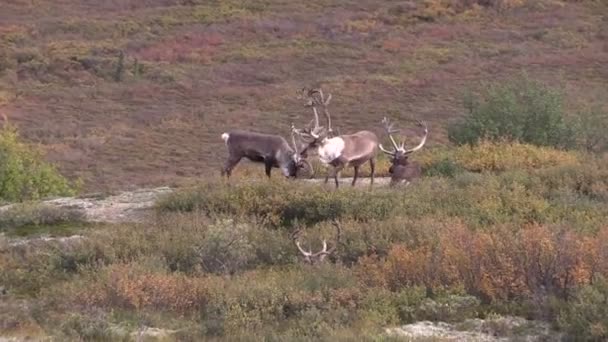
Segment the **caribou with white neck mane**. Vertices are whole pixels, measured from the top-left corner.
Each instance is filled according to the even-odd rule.
[[[388,118],[385,117],[382,121],[384,128],[390,139],[393,149],[392,151],[387,150],[380,144],[379,146],[380,150],[389,156],[392,164],[388,171],[391,175],[391,186],[403,183],[408,186],[412,180],[421,176],[422,170],[420,166],[417,162],[409,160],[410,155],[414,152],[419,150],[425,145],[428,135],[428,128],[425,122],[421,121],[418,121],[417,125],[424,128],[424,135],[421,140],[421,141],[416,147],[409,149],[405,149],[405,141],[403,141],[398,146],[393,137],[392,134],[398,132],[399,130],[393,128],[394,124],[390,122]]]
[[[326,99],[321,89],[309,89],[306,88],[302,89],[302,97],[308,98],[307,106],[312,107],[314,117],[312,123],[314,127],[306,129],[293,129],[307,145],[304,149],[305,151],[311,148],[317,148],[318,158],[324,165],[333,167],[332,174],[335,181],[336,189],[339,185],[339,176],[342,168],[352,166],[354,169],[354,177],[351,185],[354,186],[357,180],[360,167],[367,162],[370,162],[371,176],[371,183],[373,186],[375,173],[375,160],[378,148],[378,139],[375,133],[365,130],[350,134],[339,135],[334,137],[328,136],[332,133],[331,118],[327,107],[332,97],[330,93]],[[323,110],[327,124],[327,128],[319,125],[319,117],[317,109],[320,106]],[[330,175],[327,174],[325,181],[326,184]]]

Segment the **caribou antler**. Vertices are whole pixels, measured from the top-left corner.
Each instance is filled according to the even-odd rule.
[[[331,95],[326,101],[323,97],[323,95],[320,89],[312,89],[305,87],[300,90],[297,96],[298,99],[307,99],[307,102],[305,104],[306,107],[311,107],[313,111],[313,119],[310,123],[308,128],[304,129],[300,129],[292,130],[298,134],[302,139],[307,140],[318,140],[321,136],[327,132],[323,126],[320,126],[319,119],[319,115],[317,109],[317,105],[322,104],[329,103],[329,100],[331,100]],[[314,95],[320,94],[321,100],[316,99]],[[327,123],[331,124],[330,118]]]
[[[294,150],[295,154],[295,161],[298,162],[301,160],[300,152],[296,142],[295,135],[295,133],[296,135],[298,130],[295,127],[293,123],[292,122],[291,129],[291,136]]]
[[[310,102],[314,109],[316,106],[320,106],[323,108],[324,114],[326,118],[327,124],[327,133],[332,133],[331,118],[330,114],[327,108],[332,98],[330,93],[326,99],[321,88],[317,88],[308,90],[308,95],[310,99],[309,104]],[[317,94],[318,98],[315,97]]]
[[[393,128],[394,124],[390,122],[390,120],[385,117],[382,121],[382,123],[387,134],[388,134],[394,149],[393,151],[386,150],[380,143],[379,148],[385,153],[394,156],[398,153],[404,155],[409,154],[416,151],[420,149],[425,145],[428,135],[428,127],[424,121],[417,121],[417,125],[424,128],[424,134],[419,145],[411,149],[405,149],[405,138],[398,146],[393,137],[392,134],[398,132],[399,130]]]
[[[379,148],[385,153],[390,155],[393,156],[396,154],[399,149],[399,148],[392,135],[394,133],[400,132],[398,131],[400,130],[392,128],[394,127],[394,123],[391,123],[389,119],[385,116],[382,121],[382,124],[385,131],[388,135],[390,139],[393,146],[393,151],[386,150],[382,145],[383,144],[379,144]]]
[[[332,254],[336,249],[340,241],[341,233],[341,228],[340,224],[337,220],[333,220],[333,224],[337,231],[335,244],[330,248],[328,250],[327,241],[324,239],[322,243],[323,247],[321,251],[314,253],[310,249],[307,251],[302,248],[298,239],[301,229],[296,230],[292,235],[293,240],[300,253],[304,256],[304,260],[309,263],[313,264],[318,261],[318,262],[322,262],[326,256]]]
[[[417,122],[417,126],[424,127],[424,135],[422,138],[420,144],[415,147],[411,149],[407,150],[405,150],[404,145],[404,141],[401,147],[403,151],[404,154],[408,154],[416,151],[420,149],[425,145],[428,135],[428,128],[425,122],[420,120]]]

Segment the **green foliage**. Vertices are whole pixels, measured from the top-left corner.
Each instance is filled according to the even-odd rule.
[[[158,212],[178,212],[199,211],[211,217],[217,214],[240,217],[256,217],[276,228],[288,228],[298,223],[310,225],[337,218],[342,220],[381,225],[394,217],[405,217],[416,219],[427,217],[443,218],[457,217],[476,227],[502,223],[514,223],[523,224],[531,222],[556,224],[568,223],[581,230],[594,230],[601,226],[601,222],[607,211],[603,208],[608,198],[608,186],[606,160],[592,157],[580,157],[566,152],[508,145],[504,148],[487,147],[481,145],[474,150],[452,153],[455,163],[484,173],[458,172],[451,179],[441,176],[424,178],[404,191],[392,191],[386,188],[376,188],[362,195],[358,189],[348,188],[330,191],[314,185],[291,182],[276,182],[270,183],[266,181],[238,183],[227,186],[223,184],[209,183],[169,195],[158,202]],[[519,169],[512,169],[511,165],[519,165]],[[492,174],[488,171],[503,171]],[[568,205],[572,210],[563,210]]]
[[[424,169],[424,174],[427,176],[438,176],[453,177],[465,171],[463,167],[456,162],[453,158],[446,157],[435,161],[434,161]]]
[[[77,210],[68,208],[64,208],[32,202],[30,203],[21,203],[15,204],[1,212],[0,213],[0,231],[7,230],[16,235],[26,235],[28,229],[23,229],[26,228],[44,226],[56,226],[68,223],[79,223],[84,221],[84,212]]]
[[[70,339],[104,341],[129,341],[131,340],[126,332],[119,329],[112,328],[107,320],[102,317],[97,317],[78,314],[70,314],[61,324],[59,328],[63,338]]]
[[[381,191],[370,193],[368,198],[356,196],[357,190],[353,189],[346,189],[333,193],[324,190],[314,186],[284,182],[269,183],[265,181],[243,183],[233,187],[219,184],[209,183],[196,188],[169,195],[158,202],[158,210],[163,211],[189,211],[198,210],[210,214],[214,213],[241,216],[255,215],[264,219],[275,225],[293,225],[295,221],[311,224],[341,217],[352,217],[358,220],[385,219],[393,211],[396,203],[388,197]]]
[[[34,148],[23,143],[19,139],[16,129],[7,124],[0,131],[0,199],[7,201],[16,201],[33,200],[54,195],[73,195],[75,191],[70,183],[62,176],[58,172],[52,165],[44,161],[40,152]]]
[[[575,143],[575,132],[568,124],[565,118],[561,94],[538,81],[532,80],[525,74],[508,82],[490,85],[483,91],[481,99],[471,95],[465,99],[465,107],[469,111],[462,122],[452,125],[448,129],[449,140],[457,144],[474,144],[482,140],[499,141],[503,140],[514,141],[536,145],[563,148],[573,147]]]
[[[575,336],[576,340],[593,341],[605,341],[608,337],[608,282],[604,277],[599,277],[590,285],[584,287],[579,290],[572,301],[561,304],[561,310],[557,321],[559,326],[563,329],[571,336]]]
[[[592,109],[580,112],[575,119],[578,136],[578,143],[581,148],[591,152],[602,152],[608,150],[608,136],[606,133],[608,130],[608,111],[605,111],[600,108],[592,108]]]

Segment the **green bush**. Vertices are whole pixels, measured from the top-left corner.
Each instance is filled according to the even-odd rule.
[[[463,121],[452,125],[448,127],[448,135],[450,140],[457,144],[474,144],[482,140],[498,141],[502,140],[515,141],[542,146],[551,146],[559,148],[567,148],[575,146],[575,131],[566,121],[562,104],[562,97],[559,92],[540,82],[531,79],[524,75],[506,82],[490,85],[483,92],[480,99],[471,95],[465,99],[465,106],[468,112]]]
[[[73,195],[75,191],[72,185],[50,164],[44,161],[40,152],[36,149],[20,141],[18,134],[15,128],[7,124],[0,130],[0,199],[7,201],[15,201],[34,200],[53,195]]]
[[[465,171],[466,170],[453,159],[448,157],[444,157],[444,158],[434,162],[424,169],[425,176],[440,176],[453,177]]]
[[[602,152],[608,150],[608,136],[606,133],[608,130],[608,111],[605,111],[600,108],[592,108],[592,109],[580,112],[577,116],[575,121],[577,130],[578,142],[580,148],[590,152]]]
[[[91,317],[79,314],[71,314],[59,325],[59,330],[63,338],[81,340],[108,341],[129,341],[131,340],[126,332],[119,329],[112,328],[109,323],[102,314],[98,314]]]
[[[559,327],[563,329],[571,336],[575,336],[576,340],[585,341],[605,341],[608,337],[608,281],[604,278],[599,277],[591,284],[580,289],[576,294],[574,299],[567,303],[563,303],[557,320]]]
[[[65,208],[44,204],[34,202],[30,203],[17,203],[0,212],[0,231],[7,230],[12,230],[18,235],[27,235],[27,229],[20,230],[19,228],[28,227],[55,226],[67,223],[79,223],[84,221],[84,213],[80,210]]]

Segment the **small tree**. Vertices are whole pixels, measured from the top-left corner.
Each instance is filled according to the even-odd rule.
[[[70,195],[74,193],[73,188],[65,178],[58,173],[54,166],[44,161],[40,152],[31,146],[20,141],[17,131],[14,127],[6,123],[0,130],[0,199],[7,201],[19,201],[39,199],[46,196],[57,195]]]
[[[457,144],[474,144],[482,140],[502,141],[507,140],[543,146],[551,146],[561,148],[566,148],[574,146],[575,142],[574,130],[566,122],[563,111],[561,94],[541,83],[530,79],[525,74],[504,84],[498,84],[490,85],[482,94],[481,99],[471,95],[465,98],[465,107],[469,110],[464,121],[448,127],[449,140]]]

